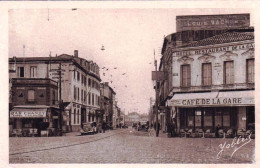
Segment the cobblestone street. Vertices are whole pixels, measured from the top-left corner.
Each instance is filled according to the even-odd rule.
[[[231,153],[235,150],[231,148],[223,151],[220,159],[217,159],[217,155],[220,150],[219,145],[225,143],[231,143],[232,139],[195,138],[169,138],[149,136],[147,132],[140,132],[130,129],[108,131],[103,134],[99,134],[83,136],[71,135],[73,136],[32,138],[10,138],[10,163],[91,163],[250,163],[254,162],[254,152],[255,140],[253,140],[235,152],[231,159]]]

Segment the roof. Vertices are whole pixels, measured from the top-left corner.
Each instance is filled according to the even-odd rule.
[[[93,72],[88,70],[86,67],[87,66],[82,65],[82,61],[91,62],[97,66],[98,66],[97,64],[92,61],[87,60],[83,58],[77,57],[71,55],[65,54],[61,54],[61,55],[54,57],[17,57],[9,58],[9,63],[22,62],[20,63],[29,62],[73,62],[80,68],[87,72],[87,74],[96,78],[100,81],[101,81],[101,79],[99,75]]]
[[[254,38],[254,32],[228,32],[226,33],[225,33],[208,38],[195,42],[192,43],[187,45],[181,46],[180,47],[180,48],[185,47],[193,47],[204,46],[218,44],[228,43],[242,41],[249,40],[253,40]]]

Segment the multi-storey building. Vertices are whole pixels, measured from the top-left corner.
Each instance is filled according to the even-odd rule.
[[[129,126],[132,126],[133,123],[136,123],[140,122],[140,114],[139,114],[136,112],[131,112],[132,113],[128,113],[126,116],[125,114],[125,124]]]
[[[78,52],[79,51],[75,50],[73,55],[62,54],[62,55],[54,57],[38,57],[28,58],[30,57],[18,58],[14,57],[9,59],[9,67],[11,70],[14,69],[17,71],[10,72],[10,78],[48,78],[59,82],[60,76],[61,78],[61,98],[58,93],[58,99],[62,100],[64,109],[63,118],[62,117],[64,131],[78,131],[80,127],[83,122],[97,121],[97,114],[96,110],[100,109],[100,81],[99,68],[97,64],[91,61],[78,57]],[[59,71],[62,73],[59,76]]]
[[[19,130],[22,135],[26,136],[32,133],[31,130],[35,130],[34,134],[41,135],[41,131],[45,130],[45,131],[49,130],[58,131],[60,126],[59,124],[60,122],[59,118],[60,110],[57,101],[58,83],[50,79],[42,78],[36,79],[38,78],[12,78],[11,81],[12,84],[10,92],[11,93],[10,102],[10,108],[11,110],[9,114],[10,119],[9,120],[10,134],[11,136],[14,130]]]
[[[163,46],[160,66],[160,70],[166,72],[166,80],[160,82],[159,88],[160,93],[159,101],[161,106],[166,106],[165,110],[162,110],[165,116],[165,131],[168,123],[175,122],[177,129],[177,133],[181,129],[198,129],[209,130],[213,133],[218,125],[225,130],[232,128],[235,130],[241,128],[245,130],[253,126],[255,121],[254,98],[254,29],[250,27],[249,14],[239,14],[237,15],[224,15],[180,16],[177,17],[177,33],[167,36]],[[183,38],[176,37],[176,34],[184,35]]]
[[[114,115],[114,107],[116,107],[115,100],[115,96],[116,94],[114,90],[110,87],[108,82],[104,82],[106,83],[101,83],[100,91],[101,97],[101,109],[103,109],[104,113],[104,115],[103,120],[111,127],[115,126]]]

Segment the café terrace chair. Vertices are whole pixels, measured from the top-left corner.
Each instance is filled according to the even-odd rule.
[[[192,137],[193,131],[194,130],[190,129],[188,130],[186,135],[188,136],[186,137]]]
[[[13,136],[18,137],[22,137],[22,129],[13,129],[12,137]]]
[[[37,135],[38,134],[37,129],[30,128],[29,131],[29,135],[33,137]]]
[[[212,130],[208,129],[205,131],[205,138],[209,138],[211,135],[211,131]]]
[[[241,138],[245,137],[245,131],[241,128],[240,127],[237,131],[237,137],[243,137]]]
[[[233,138],[234,137],[234,133],[233,129],[228,129],[227,134],[226,132],[226,137],[229,138]]]
[[[225,137],[225,133],[223,129],[221,129],[218,131],[219,137],[220,138],[224,138]]]
[[[203,129],[199,129],[198,131],[198,135],[201,139],[201,137],[204,138],[204,133]]]
[[[180,137],[186,137],[186,131],[184,129],[180,129]]]
[[[252,130],[247,130],[245,133],[245,138],[249,136],[251,133],[251,138],[252,136]]]

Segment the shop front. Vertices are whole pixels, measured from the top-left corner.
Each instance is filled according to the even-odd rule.
[[[213,133],[215,132],[218,127],[226,131],[230,129],[237,131],[239,129],[247,130],[250,129],[254,129],[255,117],[254,91],[237,91],[215,92],[191,93],[178,93],[173,96],[172,99],[167,102],[169,106],[174,107],[178,114],[174,117],[177,119],[177,131],[180,132],[180,130],[192,130],[194,131],[199,129]]]
[[[10,123],[12,126],[10,132],[10,136],[43,136],[54,135],[56,131],[57,132],[59,125],[58,109],[50,107],[23,107],[15,106],[10,112]]]

